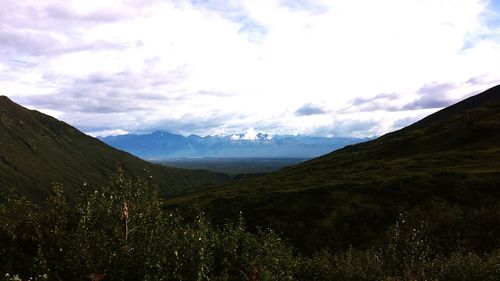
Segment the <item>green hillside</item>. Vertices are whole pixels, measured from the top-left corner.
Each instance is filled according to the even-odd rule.
[[[462,236],[467,236],[473,229],[486,231],[463,239],[459,243],[475,243],[478,249],[494,248],[500,246],[499,216],[500,188],[500,85],[493,88],[440,111],[410,126],[365,143],[349,146],[319,158],[266,175],[203,192],[188,194],[168,201],[171,206],[185,207],[195,203],[204,206],[213,217],[221,221],[236,216],[239,211],[243,211],[250,226],[269,226],[288,237],[297,246],[306,252],[325,247],[335,248],[362,247],[384,243],[389,229],[401,212],[429,222],[429,232],[437,231],[444,235],[459,232],[458,228],[463,227]],[[492,221],[481,224],[488,228],[474,227],[474,220],[481,221],[474,215],[492,217]],[[447,226],[438,231],[434,228],[441,224]]]
[[[63,183],[70,192],[85,183],[93,185],[113,175],[120,166],[128,175],[146,177],[150,175],[154,183],[159,185],[163,194],[167,195],[176,193],[184,189],[228,182],[228,177],[224,175],[202,171],[190,171],[181,169],[167,168],[149,163],[127,153],[114,149],[100,141],[84,134],[63,122],[34,110],[29,110],[13,102],[5,96],[0,96],[0,191],[15,189],[20,193],[36,199],[44,198],[53,182]]]

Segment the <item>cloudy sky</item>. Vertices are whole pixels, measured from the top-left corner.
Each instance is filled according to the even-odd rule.
[[[500,1],[472,0],[190,0],[0,0],[0,93],[23,105],[49,114],[93,135],[116,134],[126,132],[144,133],[161,130],[184,134],[227,134],[256,131],[278,134],[305,134],[329,136],[375,136],[402,127],[463,98],[480,92],[500,82]]]

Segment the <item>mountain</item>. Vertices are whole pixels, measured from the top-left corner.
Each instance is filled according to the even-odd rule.
[[[153,133],[140,135],[132,134],[99,138],[104,142],[114,147],[128,152],[145,159],[185,158],[194,157],[239,158],[310,158],[319,156],[350,144],[361,142],[367,139],[345,138],[333,138],[321,137],[277,135],[273,136],[264,133],[252,134],[238,134],[226,136],[222,135],[201,137],[196,135],[186,137],[162,131],[158,131]]]
[[[127,153],[113,148],[98,140],[84,134],[67,124],[54,118],[34,110],[29,110],[15,103],[5,96],[0,96],[0,191],[5,191],[13,188],[24,194],[36,199],[41,199],[46,195],[53,182],[62,182],[69,191],[74,190],[84,183],[91,184],[97,184],[109,177],[120,167],[130,176],[147,176],[145,170],[149,171],[155,183],[159,185],[163,194],[172,194],[181,190],[192,187],[226,182],[228,178],[224,175],[202,171],[190,171],[181,169],[167,168],[149,163]]]
[[[222,222],[229,217],[236,218],[241,210],[251,226],[269,226],[288,237],[293,243],[305,252],[327,247],[334,248],[362,247],[384,242],[390,227],[401,214],[420,218],[430,230],[430,236],[441,237],[451,245],[456,238],[458,245],[470,243],[482,251],[487,243],[500,248],[500,215],[500,112],[500,85],[435,113],[414,124],[371,141],[349,146],[312,160],[270,174],[202,192],[188,194],[170,200],[169,205],[183,208],[195,202],[202,206],[215,218]]]

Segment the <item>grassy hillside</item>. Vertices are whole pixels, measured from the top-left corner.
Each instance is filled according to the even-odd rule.
[[[172,194],[184,189],[227,182],[228,177],[224,175],[202,171],[187,170],[163,167],[149,163],[127,153],[114,149],[98,140],[82,133],[65,123],[49,116],[33,110],[29,110],[13,102],[5,96],[0,96],[0,191],[5,191],[13,188],[24,194],[36,199],[44,198],[53,182],[59,182],[67,186],[70,192],[85,182],[90,185],[109,177],[120,167],[128,174],[132,176],[151,176],[154,183],[159,185],[163,194],[167,195]]]
[[[205,207],[212,216],[221,221],[234,216],[240,211],[244,212],[250,225],[255,226],[260,225],[269,226],[287,236],[300,248],[305,251],[326,247],[334,248],[363,247],[384,242],[390,226],[401,212],[423,218],[431,225],[428,231],[432,232],[436,225],[446,225],[440,233],[457,233],[449,229],[461,224],[470,231],[475,228],[471,217],[477,216],[492,217],[491,223],[499,221],[500,183],[500,85],[485,92],[442,110],[408,127],[365,143],[349,146],[319,158],[263,176],[204,192],[192,193],[168,201],[171,206],[185,207],[196,203]],[[474,245],[478,248],[499,247],[500,228],[490,224],[484,231],[459,243],[484,243],[489,245]]]

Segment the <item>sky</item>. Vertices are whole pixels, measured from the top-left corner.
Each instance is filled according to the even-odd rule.
[[[347,137],[367,137],[378,136],[410,124],[442,108],[500,83],[500,1],[472,0],[220,0],[0,0],[0,93],[29,108],[41,111],[64,121],[93,136],[117,135],[130,132],[139,134],[160,130],[183,134],[213,135],[252,132]]]

